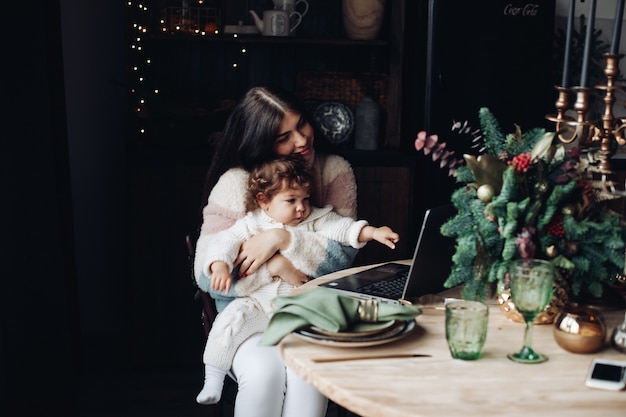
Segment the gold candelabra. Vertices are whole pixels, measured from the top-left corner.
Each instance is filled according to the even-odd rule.
[[[625,132],[626,128],[626,119],[614,117],[613,106],[616,100],[615,91],[624,89],[624,87],[614,84],[619,75],[619,60],[625,55],[612,53],[604,53],[605,60],[604,73],[607,84],[595,86],[595,89],[604,91],[604,111],[601,120],[588,120],[588,117],[593,89],[588,87],[578,87],[568,88],[557,85],[558,97],[555,103],[557,114],[548,116],[547,119],[556,123],[556,129],[559,140],[563,143],[568,144],[577,141],[580,148],[589,148],[599,143],[599,147],[594,151],[595,159],[599,161],[598,167],[603,175],[612,174],[610,161],[619,146],[626,144]],[[566,115],[567,111],[572,109],[577,113],[575,118]],[[570,106],[572,94],[576,96],[572,108]]]

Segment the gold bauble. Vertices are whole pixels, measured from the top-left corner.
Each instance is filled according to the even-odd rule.
[[[562,209],[561,211],[563,215],[568,216],[572,216],[575,212],[575,208],[571,205],[565,205]]]
[[[555,258],[558,254],[558,250],[556,246],[555,245],[551,245],[547,247],[545,252],[548,257],[551,258]]]
[[[482,184],[477,190],[477,196],[480,201],[484,203],[488,203],[491,201],[495,194],[493,186],[489,184]]]

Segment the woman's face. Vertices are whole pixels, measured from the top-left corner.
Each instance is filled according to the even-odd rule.
[[[313,156],[314,130],[312,126],[307,122],[303,118],[300,114],[291,112],[286,112],[279,127],[279,130],[274,145],[274,153],[279,156],[284,156],[299,153],[305,160],[309,161]]]

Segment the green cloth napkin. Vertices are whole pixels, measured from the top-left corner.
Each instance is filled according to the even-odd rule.
[[[308,291],[292,296],[275,297],[272,302],[276,306],[261,340],[261,345],[275,345],[287,335],[296,330],[311,325],[330,332],[336,332],[345,330],[352,324],[361,321],[359,315],[359,300],[330,289],[320,287],[316,287]],[[410,320],[421,314],[421,310],[415,306],[378,303],[378,321],[401,320]]]

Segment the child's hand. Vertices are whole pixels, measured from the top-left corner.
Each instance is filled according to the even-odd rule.
[[[390,228],[386,226],[384,226],[375,229],[373,233],[373,239],[387,246],[392,249],[395,249],[395,245],[400,239],[399,235]]]
[[[277,277],[283,280],[283,281],[296,287],[308,282],[309,278],[303,273],[295,268],[292,263],[282,255],[278,254],[269,259],[266,264],[270,273],[273,277]]]
[[[226,263],[217,261],[219,262],[213,262],[210,267],[212,276],[211,279],[211,289],[215,291],[224,292],[229,292],[232,284],[232,278],[231,273]]]

